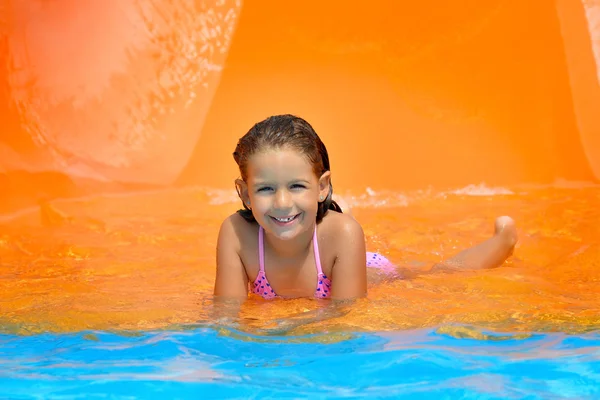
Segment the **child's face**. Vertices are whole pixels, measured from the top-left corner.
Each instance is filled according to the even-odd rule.
[[[246,187],[242,191],[244,199],[249,201],[252,212],[258,223],[269,233],[281,239],[291,239],[298,234],[314,227],[320,196],[326,197],[329,190],[329,171],[321,177],[317,177],[310,162],[304,155],[293,149],[282,149],[280,150],[270,150],[253,155],[249,160],[248,166]]]

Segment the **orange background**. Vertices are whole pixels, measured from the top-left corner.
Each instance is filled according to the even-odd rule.
[[[260,119],[276,113],[294,113],[309,120],[330,150],[335,187],[339,190],[438,188],[484,182],[492,186],[534,182],[550,183],[558,179],[591,181],[600,176],[600,135],[595,110],[600,102],[593,44],[584,8],[580,1],[439,1],[432,3],[374,0],[368,4],[308,1],[288,3],[273,0],[213,2],[195,2],[195,10],[184,8],[184,1],[155,1],[144,13],[148,26],[159,26],[155,34],[135,22],[136,1],[32,2],[30,7],[4,0],[0,74],[2,86],[0,101],[0,168],[1,210],[8,211],[48,198],[72,196],[102,190],[123,190],[176,184],[231,188],[237,173],[231,154],[238,138]],[[205,59],[222,69],[208,71],[200,57],[189,56],[186,69],[204,77],[201,83],[175,79],[166,84],[157,71],[183,59],[184,40],[201,31],[199,23],[204,17],[216,34],[205,41],[215,48]],[[35,124],[40,134],[53,140],[53,150],[33,138],[31,127]],[[188,99],[186,90],[198,93],[190,108],[182,106]],[[161,84],[171,95],[153,98]],[[133,132],[146,139],[138,141],[128,139]],[[25,48],[29,57],[18,58]]]
[[[10,332],[146,329],[205,321],[214,324],[211,307],[217,234],[221,222],[239,206],[232,184],[238,173],[231,154],[239,137],[259,120],[276,113],[293,113],[309,119],[327,144],[331,156],[335,190],[345,194],[365,232],[367,248],[387,256],[408,279],[370,280],[369,295],[346,316],[290,329],[292,335],[323,332],[373,331],[441,326],[446,332],[461,328],[443,324],[464,324],[498,330],[588,332],[600,326],[598,302],[600,215],[598,185],[568,184],[520,188],[518,184],[597,180],[600,176],[599,90],[595,51],[600,54],[594,11],[578,0],[495,0],[328,2],[307,1],[171,0],[0,0],[0,263],[4,268],[0,285],[0,328]],[[502,268],[446,274],[419,274],[430,266],[490,236],[498,215],[511,215],[517,222],[520,243]],[[247,328],[259,333],[272,328],[274,319],[297,315],[321,306],[303,298],[288,303],[249,301],[239,313]],[[482,182],[510,190],[492,190],[493,196],[462,196],[467,190],[446,190]],[[176,189],[74,198],[104,191],[131,191],[156,187]],[[431,186],[438,190],[414,193],[411,189]],[[24,213],[4,215],[40,203]],[[177,190],[186,184],[206,187]],[[362,196],[368,186],[376,195]]]

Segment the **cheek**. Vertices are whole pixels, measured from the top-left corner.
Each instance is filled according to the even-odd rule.
[[[266,208],[267,207],[268,201],[266,201],[265,197],[257,196],[253,196],[251,197],[250,198],[251,204],[253,209],[257,209],[257,210]]]
[[[318,194],[312,193],[309,195],[303,196],[301,203],[304,209],[318,209]]]

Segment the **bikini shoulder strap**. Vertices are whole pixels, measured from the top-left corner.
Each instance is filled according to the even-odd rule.
[[[264,232],[262,226],[259,225],[258,239],[259,255],[259,263],[260,271],[264,273]]]
[[[317,269],[318,274],[321,275],[323,274],[321,263],[319,250],[317,236],[317,228],[315,224],[315,228],[313,236],[313,245],[315,261]]]

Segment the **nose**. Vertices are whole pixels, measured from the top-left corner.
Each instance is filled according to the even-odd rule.
[[[278,190],[275,195],[275,199],[274,206],[277,208],[282,209],[291,208],[292,204],[292,197],[288,190]]]

